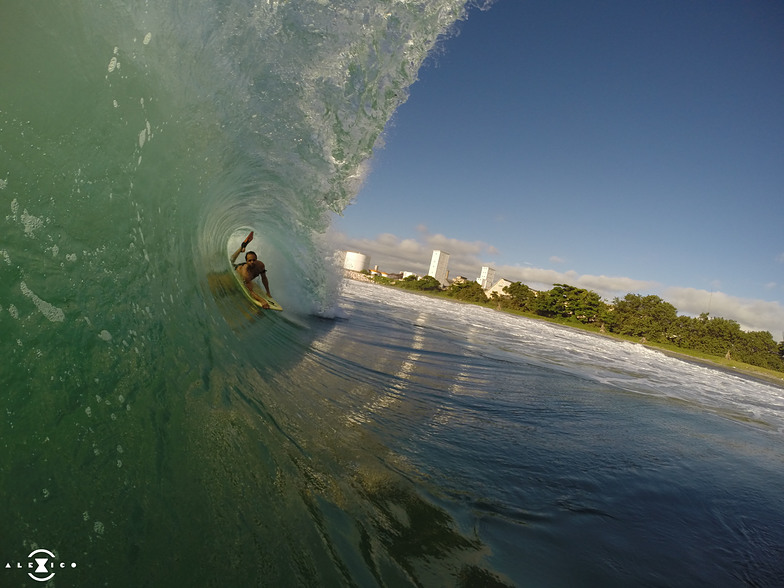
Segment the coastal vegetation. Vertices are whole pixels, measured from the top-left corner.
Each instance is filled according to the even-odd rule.
[[[562,324],[637,341],[672,351],[683,352],[696,357],[707,357],[742,363],[777,372],[784,372],[784,342],[776,342],[770,332],[762,331],[744,332],[737,322],[703,313],[698,317],[679,315],[676,307],[655,295],[628,294],[624,297],[605,302],[596,292],[564,284],[556,284],[549,291],[536,291],[521,282],[514,282],[505,287],[502,294],[493,292],[489,298],[476,281],[455,281],[445,289],[432,275],[421,278],[410,276],[396,281],[376,275],[373,280],[377,283],[429,294],[441,296],[535,318],[542,318]]]

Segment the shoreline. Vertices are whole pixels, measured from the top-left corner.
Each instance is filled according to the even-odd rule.
[[[643,343],[615,335],[577,326],[549,320],[544,317],[513,313],[483,305],[451,298],[442,295],[379,284],[371,280],[358,280],[345,275],[345,279],[359,281],[416,295],[421,295],[462,304],[470,304],[511,315],[534,320],[539,320],[568,329],[643,346],[673,358],[707,367],[784,389],[784,372],[780,375],[772,370],[764,371],[766,369],[732,360],[729,364],[724,362],[729,361],[718,357],[714,359],[690,354],[688,350],[680,350],[676,351],[649,343]]]

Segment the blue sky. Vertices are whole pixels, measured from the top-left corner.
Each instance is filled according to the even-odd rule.
[[[496,275],[544,289],[559,281],[591,289],[609,299],[629,292],[658,294],[686,315],[704,312],[737,320],[745,329],[770,330],[776,340],[784,339],[784,5],[778,1],[618,1],[590,2],[497,0],[488,10],[473,9],[424,64],[406,102],[391,121],[356,200],[333,225],[337,246],[365,253],[384,270],[426,272],[434,247],[450,252],[450,274],[476,278],[483,264],[496,267]]]

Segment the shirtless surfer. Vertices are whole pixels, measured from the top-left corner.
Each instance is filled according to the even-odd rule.
[[[262,283],[266,291],[267,295],[271,297],[268,280],[266,276],[266,271],[264,263],[259,260],[255,252],[249,251],[245,253],[245,262],[243,263],[234,265],[235,269],[242,278],[245,285],[253,298],[261,303],[263,308],[269,308],[269,303],[255,292],[253,288],[253,279],[260,275]],[[253,238],[253,232],[251,232],[241,246],[231,257],[232,265],[241,252],[244,252],[248,244]]]

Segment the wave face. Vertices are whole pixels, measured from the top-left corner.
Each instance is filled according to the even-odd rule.
[[[6,8],[9,32],[2,37],[5,54],[19,57],[3,65],[3,202],[7,218],[3,240],[7,265],[29,267],[31,257],[41,272],[66,280],[104,274],[121,283],[126,297],[161,305],[148,286],[166,276],[181,280],[177,292],[195,287],[191,276],[206,266],[223,268],[223,252],[230,234],[239,227],[254,227],[268,259],[306,286],[297,299],[322,304],[323,268],[314,236],[326,227],[329,211],[341,211],[355,194],[373,146],[395,108],[404,100],[418,68],[437,38],[462,14],[461,1],[368,2],[252,2],[134,3],[129,2],[73,3],[67,8],[29,6],[15,1]],[[19,281],[21,270],[9,274]]]
[[[2,495],[0,553],[8,562],[23,559],[38,546],[80,564],[63,583],[122,585],[248,585],[385,582],[416,577],[416,571],[385,555],[373,525],[349,526],[353,503],[339,486],[314,470],[307,436],[297,436],[297,396],[311,381],[294,376],[306,360],[310,342],[324,326],[306,317],[332,307],[337,290],[329,258],[318,242],[332,212],[341,211],[356,193],[373,146],[439,36],[464,14],[463,1],[207,1],[34,3],[14,0],[3,3],[2,55],[0,105],[0,389],[5,414],[0,429]],[[257,231],[253,247],[268,266],[273,294],[287,306],[286,318],[253,314],[225,281],[227,252],[249,228]],[[369,493],[396,493],[394,485],[369,472],[362,474]]]

